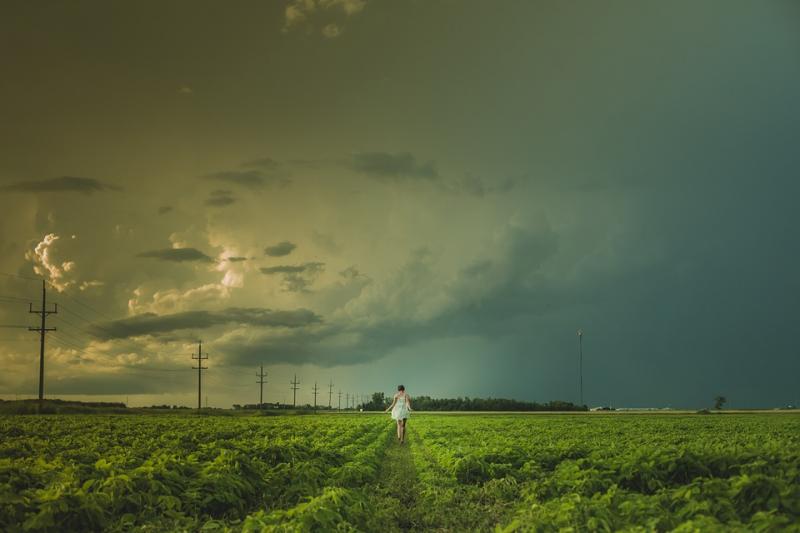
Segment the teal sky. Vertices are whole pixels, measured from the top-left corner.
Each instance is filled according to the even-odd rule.
[[[197,383],[190,356],[200,338],[210,355],[206,382],[210,405],[257,402],[256,368],[263,363],[268,371],[267,401],[291,401],[289,381],[296,372],[302,384],[298,399],[310,402],[313,383],[347,393],[389,392],[403,382],[411,395],[515,397],[522,400],[578,400],[576,329],[584,329],[584,395],[589,405],[696,407],[723,393],[732,406],[779,406],[799,402],[800,353],[792,336],[798,322],[798,165],[800,161],[800,9],[795,2],[501,2],[306,0],[286,2],[5,3],[0,32],[0,273],[0,325],[35,325],[26,301],[39,298],[37,283],[20,278],[44,276],[61,311],[50,320],[59,330],[48,338],[46,390],[50,396],[114,399],[130,396],[132,404],[194,403]],[[35,334],[20,328],[0,328],[0,398],[36,394],[39,352]]]

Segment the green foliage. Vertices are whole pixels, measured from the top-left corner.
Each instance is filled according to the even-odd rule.
[[[155,530],[227,530],[241,528],[252,512],[267,509],[270,523],[283,520],[325,524],[332,519],[327,510],[343,502],[354,509],[359,507],[347,498],[345,486],[359,486],[373,482],[388,435],[386,420],[345,415],[334,417],[291,417],[215,418],[144,416],[0,417],[0,530],[7,532],[36,531]],[[310,500],[314,504],[292,513]]]
[[[708,416],[652,415],[419,415],[410,423],[407,443],[401,446],[395,442],[392,423],[385,415],[312,415],[300,417],[214,417],[145,415],[115,416],[98,415],[0,416],[0,531],[12,533],[27,531],[375,531],[424,530],[455,531],[800,531],[800,418],[793,414]]]
[[[467,529],[509,531],[645,531],[658,530],[697,531],[719,530],[762,531],[800,531],[800,418],[795,415],[729,415],[725,417],[650,415],[580,416],[573,415],[419,416],[413,422],[412,446],[423,487],[421,507],[449,510],[445,513],[424,515],[429,529]]]

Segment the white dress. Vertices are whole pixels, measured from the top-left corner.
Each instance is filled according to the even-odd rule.
[[[410,417],[410,412],[407,405],[405,395],[401,396],[398,396],[394,406],[391,412],[391,417],[395,420],[406,419]]]

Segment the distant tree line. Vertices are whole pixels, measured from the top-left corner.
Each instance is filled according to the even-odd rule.
[[[100,412],[105,413],[124,413],[128,411],[125,404],[121,402],[86,402],[70,400],[52,399],[45,399],[41,401],[36,399],[9,400],[5,401],[0,399],[0,414],[61,414],[94,413]]]
[[[233,404],[232,406],[234,410],[272,410],[276,409],[299,410],[314,410],[314,406],[310,404],[298,404],[294,407],[292,404],[280,403],[281,402],[269,403],[266,402],[262,404]],[[316,410],[325,410],[336,409],[336,407],[330,408],[326,405],[317,405]]]
[[[519,401],[519,400],[500,398],[471,398],[467,397],[449,398],[432,398],[428,396],[411,396],[412,409],[419,411],[587,411],[587,407],[563,401],[551,401],[544,403]],[[371,401],[358,406],[366,411],[376,411],[385,410],[391,403],[390,399],[386,397],[384,393],[373,393]]]

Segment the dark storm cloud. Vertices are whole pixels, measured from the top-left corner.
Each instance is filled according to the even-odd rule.
[[[369,353],[363,344],[351,349],[330,346],[330,341],[338,334],[343,332],[342,328],[334,327],[320,330],[292,331],[284,335],[254,339],[237,336],[215,343],[216,348],[225,352],[229,364],[246,366],[258,361],[270,364],[312,364],[325,367],[363,363],[379,357]]]
[[[351,266],[339,272],[340,276],[346,279],[355,279],[363,275],[355,266]]]
[[[375,179],[386,180],[416,179],[431,180],[438,179],[439,175],[433,162],[419,163],[411,153],[406,152],[396,153],[376,152],[354,153],[351,163],[353,169]]]
[[[260,268],[260,271],[265,274],[288,274],[308,272],[316,272],[321,271],[324,266],[324,263],[316,262],[310,262],[299,265],[282,265],[271,267],[264,267]]]
[[[174,208],[171,206],[162,206],[158,208],[158,214],[161,215],[171,212]]]
[[[537,277],[545,262],[555,255],[559,247],[559,237],[549,226],[536,229],[510,228],[504,236],[504,251],[501,257],[473,261],[460,270],[451,284],[444,287],[436,283],[428,251],[424,249],[417,250],[395,274],[376,303],[376,308],[393,310],[397,306],[406,306],[411,310],[424,306],[429,299],[443,290],[450,304],[437,314],[425,319],[417,319],[404,316],[381,318],[375,313],[375,320],[361,321],[344,320],[327,323],[311,330],[294,331],[257,338],[233,337],[225,341],[224,348],[234,364],[252,364],[262,359],[271,363],[314,364],[325,367],[358,364],[382,358],[393,350],[426,340],[456,337],[467,335],[494,338],[517,335],[525,325],[521,322],[568,305],[575,297],[571,289],[558,290],[548,286],[546,280]],[[342,278],[352,282],[364,276],[354,266],[339,272]],[[294,272],[299,267],[278,267],[283,272]],[[341,339],[355,339],[355,342],[341,342]]]
[[[44,180],[20,182],[0,188],[0,190],[11,192],[31,193],[48,192],[77,192],[89,195],[96,192],[113,191],[119,191],[123,189],[118,186],[102,182],[93,178],[65,176]]]
[[[481,197],[494,193],[502,193],[510,191],[515,186],[515,181],[509,178],[497,183],[493,183],[485,181],[470,175],[468,175],[459,180],[451,181],[441,184],[442,188],[450,192],[463,193]]]
[[[240,262],[245,261],[249,258],[241,256],[240,256],[233,256],[225,258],[225,259],[230,262]]]
[[[264,267],[260,268],[261,272],[268,275],[282,275],[282,289],[288,292],[307,292],[309,288],[324,269],[325,264],[320,262],[308,262],[300,265],[282,265],[271,267]]]
[[[173,389],[178,385],[182,387],[190,384],[191,380],[177,372],[166,372],[162,369],[154,369],[143,365],[124,368],[121,372],[112,374],[105,372],[98,374],[88,374],[76,376],[63,377],[50,381],[48,388],[49,392],[53,394],[118,395],[123,394],[160,394],[167,390]]]
[[[224,207],[232,204],[236,202],[236,198],[232,196],[232,190],[215,190],[210,193],[210,197],[205,201],[205,206],[216,207]]]
[[[225,324],[234,324],[267,327],[299,328],[321,322],[321,317],[310,310],[302,309],[288,311],[263,308],[244,308],[232,307],[219,311],[189,311],[165,315],[158,315],[154,313],[145,313],[128,318],[91,325],[89,330],[92,335],[102,340],[119,339],[147,335],[154,335],[192,328],[202,329]]]
[[[251,160],[244,162],[241,166],[245,168],[257,168],[270,171],[275,171],[281,168],[281,164],[273,159],[268,157],[264,157]]]
[[[289,184],[290,180],[286,177],[268,174],[258,170],[253,170],[237,171],[233,170],[213,173],[203,176],[206,179],[219,181],[245,187],[252,189],[261,189],[266,187],[275,185],[281,187]]]
[[[266,247],[264,251],[265,255],[273,257],[280,257],[289,255],[291,252],[297,248],[296,244],[288,241],[282,241],[282,242]]]
[[[800,126],[797,3],[727,2],[724,18],[715,2],[678,4],[517,2],[500,9],[478,2],[454,11],[450,2],[425,2],[424,23],[409,26],[422,12],[410,3],[380,3],[334,47],[321,48],[302,31],[284,36],[279,28],[287,3],[252,3],[253,10],[163,8],[157,16],[133,2],[110,18],[90,0],[68,8],[43,10],[34,2],[14,2],[0,22],[6,53],[1,92],[6,103],[0,128],[4,173],[0,187],[34,176],[48,178],[68,172],[112,179],[140,196],[87,190],[16,195],[0,189],[0,270],[29,274],[23,254],[46,233],[79,234],[60,260],[76,260],[70,279],[103,279],[110,290],[86,293],[89,303],[117,317],[141,281],[148,291],[189,288],[162,261],[129,261],[137,250],[153,250],[147,238],[167,220],[171,231],[196,231],[193,245],[208,247],[191,224],[224,237],[226,247],[252,256],[253,233],[286,221],[286,213],[304,213],[293,222],[293,236],[316,227],[337,237],[307,242],[319,254],[347,253],[324,281],[349,287],[332,297],[319,278],[319,294],[299,296],[324,310],[327,323],[258,340],[239,339],[237,352],[250,365],[267,351],[271,360],[321,362],[369,361],[418,341],[432,365],[374,365],[408,373],[408,380],[434,376],[437,388],[457,393],[562,396],[561,378],[577,371],[576,328],[583,327],[588,401],[701,406],[719,392],[739,406],[795,400],[800,364],[792,334],[798,321],[798,210],[800,151],[795,147]],[[199,208],[212,187],[232,188],[243,205],[254,192],[276,191],[291,169],[304,182],[295,196],[262,195],[255,211],[204,221],[178,207],[185,184],[159,179],[161,169],[194,177]],[[501,225],[540,209],[550,212],[557,235],[528,228],[494,240]],[[396,277],[397,256],[419,241],[442,250],[440,266],[414,256]],[[255,281],[301,291],[309,288],[306,270],[277,272]],[[460,335],[491,359],[491,367],[475,366],[453,342]],[[353,262],[377,277],[368,288],[337,272]],[[54,94],[45,73],[71,72],[68,90]],[[160,58],[147,64],[149,79],[174,80],[155,92],[142,83],[142,58]],[[33,373],[6,365],[5,392]],[[352,156],[352,147],[381,151],[406,150],[414,155]],[[190,98],[167,93],[190,81],[199,91]],[[233,301],[255,297],[247,279],[247,288],[231,290]],[[106,207],[96,212],[65,204],[74,199]],[[168,217],[155,214],[166,200],[177,207]],[[455,372],[436,375],[430,369],[437,360]],[[455,378],[457,367],[476,377],[472,383]],[[513,192],[504,194],[504,176],[514,176]],[[266,29],[252,40],[249,22]],[[384,188],[410,185],[400,196]],[[315,259],[273,259],[268,265]],[[452,195],[439,203],[427,193]],[[146,174],[140,187],[133,173]],[[220,38],[206,39],[210,27]]]
[[[313,243],[329,253],[334,254],[341,252],[342,246],[335,240],[333,235],[320,232],[313,230],[311,235],[311,239]]]
[[[189,262],[193,261],[210,263],[215,261],[213,259],[201,251],[194,248],[166,248],[164,249],[147,251],[137,254],[137,257],[150,258],[173,262]]]
[[[203,204],[210,207],[225,207],[231,205],[236,202],[236,198],[229,196],[222,196],[209,198]]]

